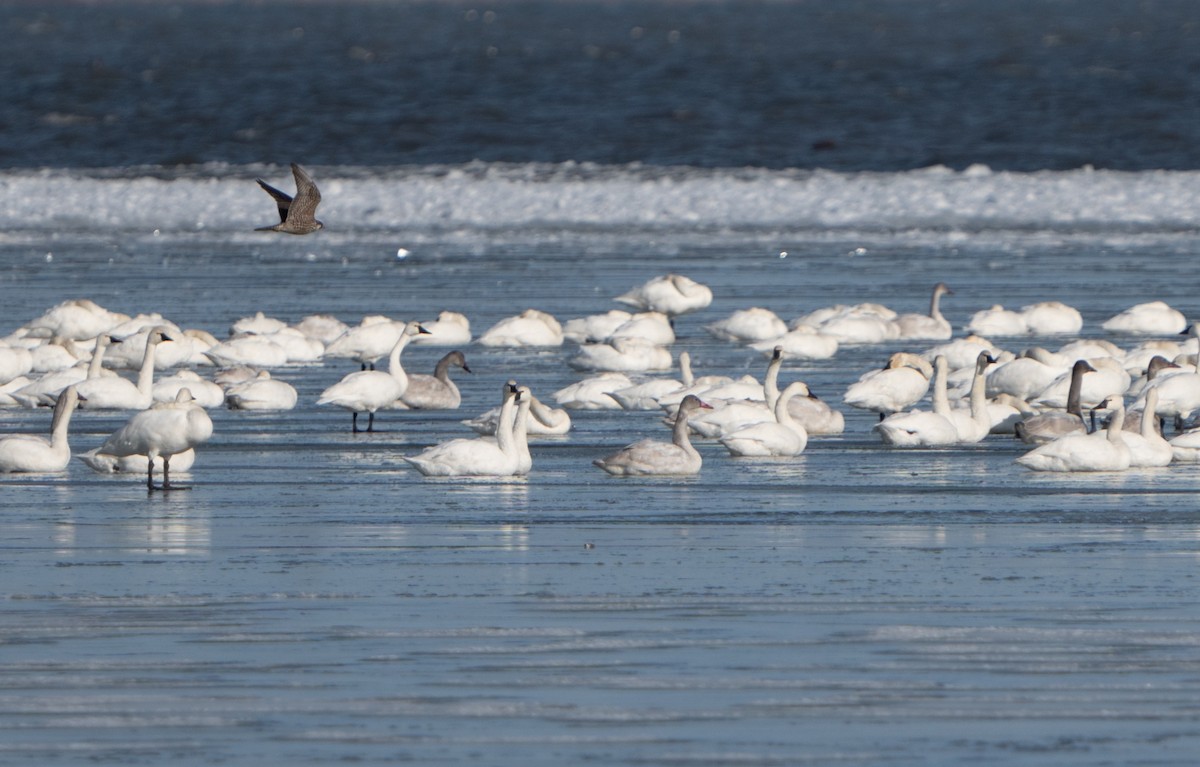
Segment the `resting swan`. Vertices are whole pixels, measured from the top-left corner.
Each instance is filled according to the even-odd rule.
[[[130,380],[118,376],[89,378],[77,385],[77,391],[86,409],[144,410],[154,403],[153,393],[156,349],[159,343],[170,339],[166,334],[164,328],[157,328],[149,332],[136,385]],[[99,343],[96,352],[101,352],[103,348]]]
[[[782,336],[788,332],[787,324],[773,311],[759,306],[733,312],[729,317],[706,325],[705,328],[710,334],[719,339],[739,343],[761,342]]]
[[[776,400],[773,412],[775,420],[753,424],[726,434],[719,439],[733,456],[775,456],[786,457],[799,455],[807,445],[808,435],[803,426],[794,420],[790,412],[790,402],[796,395],[808,396],[808,387],[802,382],[797,381],[786,387]]]
[[[1128,469],[1131,463],[1130,451],[1122,435],[1124,412],[1123,399],[1118,395],[1111,395],[1094,409],[1110,409],[1114,411],[1107,430],[1090,434],[1073,433],[1042,445],[1016,459],[1017,463],[1033,470],[1066,472],[1081,471],[1122,471]]]
[[[699,473],[703,459],[689,441],[688,419],[693,412],[711,407],[694,395],[688,395],[680,404],[673,429],[673,441],[669,443],[648,439],[633,443],[610,455],[594,461],[594,465],[614,476],[673,475],[691,475]]]
[[[457,386],[450,378],[449,372],[451,367],[457,367],[468,373],[472,372],[467,364],[463,352],[455,350],[448,353],[441,358],[436,365],[433,375],[413,374],[408,375],[408,385],[399,400],[405,406],[414,409],[457,409],[461,403],[461,395]]]
[[[952,295],[953,291],[944,283],[939,282],[933,288],[928,315],[911,313],[898,315],[893,322],[896,329],[895,337],[900,340],[949,340],[953,333],[951,325],[940,312],[940,300],[943,295]]]
[[[571,419],[569,413],[564,409],[550,407],[530,393],[526,430],[527,435],[536,436],[560,436],[568,433],[571,428]],[[472,419],[461,421],[481,435],[495,435],[497,428],[501,409],[496,407]]]
[[[985,391],[985,370],[995,359],[987,352],[981,352],[977,359],[969,396],[969,408],[954,408],[950,410],[949,416],[958,433],[958,443],[974,443],[982,441],[991,431],[992,423]]]
[[[1186,317],[1180,312],[1161,301],[1154,301],[1133,306],[1103,322],[1101,327],[1108,332],[1142,335],[1175,335],[1183,332],[1187,327]]]
[[[518,399],[522,394],[517,386],[509,382],[504,385],[502,405],[495,438],[455,439],[432,446],[416,456],[404,456],[403,459],[425,476],[513,476],[519,472],[522,446],[517,444],[514,428],[516,423]]]
[[[918,411],[900,412],[889,415],[873,427],[885,444],[901,447],[945,446],[957,443],[959,439],[958,431],[950,415],[950,407],[947,395],[947,378],[948,364],[944,355],[938,355],[934,361],[934,371],[932,411]]]
[[[180,390],[176,402],[156,404],[149,409],[138,412],[120,429],[109,437],[98,449],[97,453],[119,457],[134,455],[147,456],[147,488],[154,492],[153,475],[155,460],[161,456],[163,481],[161,489],[167,491],[174,489],[169,482],[170,458],[208,440],[213,432],[213,424],[205,410],[195,403],[189,390],[185,388]]]
[[[272,378],[269,371],[264,370],[259,372],[254,379],[231,386],[225,394],[225,402],[230,410],[290,410],[295,407],[298,397],[296,389],[287,382]]]
[[[1125,432],[1123,436],[1130,453],[1130,468],[1160,467],[1169,465],[1173,458],[1173,450],[1171,444],[1167,442],[1158,429],[1159,421],[1154,415],[1159,393],[1152,389],[1146,393],[1145,404],[1140,421],[1140,429],[1138,433]]]
[[[0,472],[61,472],[70,463],[71,453],[68,441],[68,432],[71,416],[77,406],[78,398],[76,388],[72,386],[66,388],[59,396],[54,409],[49,439],[38,435],[14,434],[0,437]]]
[[[1084,374],[1096,371],[1086,360],[1080,359],[1075,362],[1071,369],[1069,389],[1065,411],[1049,411],[1030,416],[1014,426],[1014,434],[1024,442],[1030,444],[1042,444],[1065,435],[1078,432],[1087,433],[1087,425],[1083,419],[1081,405],[1081,396]]]
[[[326,389],[317,400],[317,405],[330,404],[352,411],[352,432],[358,433],[357,414],[363,411],[370,413],[366,431],[373,431],[374,414],[379,409],[389,407],[401,398],[408,386],[408,377],[401,365],[400,354],[413,337],[426,331],[417,321],[408,323],[390,352],[388,371],[364,370],[348,374],[338,383]]]
[[[920,357],[911,353],[899,352],[892,355],[884,369],[870,371],[849,387],[844,396],[844,402],[850,406],[878,412],[882,421],[885,415],[903,411],[922,399],[928,391],[933,370],[929,363]]]
[[[642,285],[616,297],[615,301],[636,307],[645,311],[657,311],[672,317],[705,308],[711,304],[713,296],[710,288],[685,276],[676,274],[669,274],[653,278]]]

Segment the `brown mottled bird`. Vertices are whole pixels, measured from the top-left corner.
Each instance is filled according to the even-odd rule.
[[[321,200],[320,192],[308,173],[296,163],[291,164],[297,189],[295,198],[271,186],[260,178],[256,182],[276,200],[281,222],[273,226],[259,227],[256,231],[274,231],[300,235],[307,234],[323,228],[324,224],[315,218],[315,212]]]

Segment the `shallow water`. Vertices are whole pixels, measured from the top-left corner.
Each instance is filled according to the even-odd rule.
[[[813,440],[798,460],[731,460],[717,443],[701,444],[705,467],[695,479],[618,480],[590,466],[591,460],[638,437],[665,433],[652,413],[576,413],[572,435],[534,444],[534,474],[514,482],[424,480],[398,458],[466,430],[457,421],[492,407],[502,381],[514,376],[544,396],[580,377],[562,363],[571,352],[468,348],[460,412],[382,412],[376,434],[350,434],[347,414],[314,406],[318,392],[349,370],[338,362],[275,371],[300,389],[300,406],[283,415],[214,411],[215,432],[187,478],[193,490],[148,496],[141,477],[96,475],[77,461],[64,476],[0,477],[5,520],[0,567],[0,763],[257,763],[780,764],[1190,764],[1199,745],[1200,616],[1193,597],[1200,542],[1200,476],[1189,466],[1114,475],[1041,476],[1014,465],[1020,446],[1000,436],[960,449],[889,451],[869,434],[875,416],[848,410],[845,436]],[[679,270],[711,285],[717,297],[710,309],[678,319],[676,350],[691,350],[698,373],[762,373],[765,357],[709,337],[702,325],[753,304],[771,307],[787,319],[827,303],[880,299],[900,311],[922,311],[937,279],[956,289],[942,307],[957,327],[979,308],[1055,298],[1080,307],[1090,337],[1109,314],[1156,297],[1188,310],[1193,290],[1186,277],[1200,245],[1172,210],[1103,224],[1079,215],[1081,177],[956,176],[917,183],[916,215],[960,225],[896,229],[878,217],[832,229],[746,222],[735,212],[696,232],[672,217],[633,227],[620,206],[601,207],[598,224],[572,206],[562,220],[503,228],[490,219],[438,228],[439,185],[420,185],[411,221],[359,225],[377,190],[345,182],[341,198],[327,194],[337,227],[305,239],[247,233],[269,209],[245,171],[198,184],[203,209],[229,213],[200,228],[165,187],[162,230],[145,229],[139,179],[110,180],[91,218],[13,223],[0,243],[7,329],[65,298],[86,295],[115,310],[158,309],[175,321],[223,335],[234,320],[259,308],[293,322],[309,312],[429,317],[444,307],[466,310],[475,332],[532,304],[565,319],[613,308],[611,297],[656,274]],[[883,362],[892,347],[844,347],[832,361],[786,365],[781,379],[803,378],[832,403],[860,373]],[[70,174],[58,179],[5,178],[18,206],[43,194],[68,202],[89,194],[91,181]],[[996,200],[998,224],[961,225],[972,213],[939,205],[948,185],[967,183]],[[720,175],[718,208],[749,195],[782,212],[793,198],[772,196],[786,181],[770,176],[741,189]],[[1133,201],[1167,187],[1186,206],[1194,178],[1135,174],[1116,186]],[[72,425],[76,453],[97,445],[124,417],[80,411]],[[852,177],[867,203],[885,200],[905,177]],[[546,181],[515,187],[534,219],[550,219]],[[0,411],[4,431],[46,429],[48,413]],[[1034,214],[1003,192],[1009,182],[1032,185],[1049,203]],[[483,181],[465,185],[482,207],[514,203]],[[414,347],[404,353],[408,370],[429,369],[443,350]],[[658,183],[637,174],[616,177],[634,192]],[[392,200],[402,179],[376,181]],[[669,184],[683,200],[694,179]]]

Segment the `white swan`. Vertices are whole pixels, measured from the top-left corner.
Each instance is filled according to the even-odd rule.
[[[179,390],[188,387],[198,405],[207,408],[220,407],[225,401],[225,392],[218,384],[204,379],[194,371],[188,370],[180,370],[171,376],[155,381],[152,390],[152,395],[155,402],[168,402],[173,401],[177,398]]]
[[[6,384],[17,378],[25,376],[31,372],[33,367],[33,358],[29,350],[22,347],[15,347],[0,343],[0,385]]]
[[[912,313],[901,314],[892,321],[896,329],[895,338],[902,340],[946,340],[952,338],[953,332],[951,324],[940,312],[940,300],[943,295],[952,295],[953,291],[944,283],[940,282],[933,287],[930,305],[930,309],[927,315]]]
[[[808,396],[808,387],[802,382],[793,382],[780,393],[773,409],[774,421],[757,423],[724,435],[719,439],[733,456],[776,456],[785,457],[799,455],[807,445],[808,435],[804,428],[791,417],[789,403],[796,395]]]
[[[759,306],[734,311],[730,316],[704,326],[709,333],[718,339],[740,343],[760,342],[784,335],[788,330],[787,324],[773,311]]]
[[[693,412],[710,407],[694,395],[690,395],[681,403],[673,428],[673,439],[671,443],[648,439],[631,444],[612,454],[592,462],[598,467],[610,474],[618,476],[664,475],[690,475],[698,473],[702,464],[702,458],[689,441],[688,419]]]
[[[793,329],[802,326],[811,327],[823,335],[833,338],[841,344],[874,344],[893,339],[897,330],[894,320],[898,315],[886,307],[875,304],[860,304],[852,306],[839,305],[818,310],[795,320],[791,325]]]
[[[14,434],[0,437],[0,472],[58,472],[64,470],[70,462],[71,453],[68,441],[68,433],[71,416],[78,402],[76,387],[67,387],[59,396],[54,409],[49,439],[38,435]]]
[[[288,327],[284,321],[266,316],[263,311],[258,311],[252,316],[240,318],[231,324],[229,334],[233,336],[246,334],[253,335],[268,335],[276,333]]]
[[[481,335],[478,340],[479,345],[493,347],[554,347],[562,345],[564,338],[561,325],[551,314],[532,308],[526,310],[520,315],[500,320]]]
[[[633,313],[615,309],[603,314],[598,314],[572,319],[563,324],[564,340],[581,343],[606,341],[621,326],[633,319]]]
[[[1082,316],[1076,309],[1056,301],[1038,303],[1022,307],[1021,313],[1030,334],[1037,335],[1065,335],[1078,334],[1082,328]]]
[[[230,410],[292,410],[298,401],[297,391],[292,385],[284,381],[272,378],[269,371],[263,370],[253,379],[231,386],[225,394],[225,403]]]
[[[695,383],[690,361],[690,352],[684,351],[679,353],[678,361],[681,379],[654,378],[634,384],[626,388],[610,392],[610,396],[614,399],[626,410],[656,410],[662,407],[661,399],[665,396],[682,391]]]
[[[623,372],[604,372],[558,390],[552,395],[559,406],[571,410],[622,410],[621,404],[612,396],[612,392],[628,388],[633,385],[633,381]]]
[[[149,409],[138,412],[122,427],[107,438],[96,452],[117,457],[136,455],[147,456],[147,486],[149,491],[154,491],[153,474],[156,458],[162,457],[162,490],[176,489],[170,485],[170,458],[207,441],[212,436],[213,424],[206,411],[195,403],[187,388],[180,390],[177,400],[171,403],[158,403]]]
[[[606,343],[584,344],[579,347],[577,354],[568,360],[568,364],[573,368],[580,370],[637,372],[667,370],[672,367],[672,356],[668,349],[637,337],[622,337]]]
[[[367,315],[361,320],[359,325],[349,328],[340,336],[327,344],[324,356],[328,358],[343,359],[351,359],[359,362],[365,370],[369,364],[373,369],[375,363],[381,358],[390,354],[398,340],[405,335],[406,324],[381,315]]]
[[[287,350],[267,336],[246,335],[220,342],[202,353],[216,366],[250,365],[269,368],[286,365],[289,361]]]
[[[976,362],[969,397],[969,408],[952,408],[948,414],[958,433],[958,443],[975,443],[981,441],[991,432],[992,421],[988,408],[986,393],[985,373],[987,368],[994,360],[988,352],[981,352]]]
[[[350,329],[346,324],[332,315],[321,314],[319,315],[308,315],[292,326],[308,337],[321,342],[327,347]]]
[[[750,347],[767,355],[771,355],[775,347],[780,347],[789,358],[814,360],[831,358],[836,355],[840,344],[836,338],[825,334],[810,326],[799,325],[780,336],[762,341],[749,344]]]
[[[965,329],[969,333],[985,336],[1011,337],[1028,335],[1030,331],[1025,319],[1025,315],[1021,312],[1006,309],[1001,305],[996,304],[987,309],[978,311],[973,314]]]
[[[1152,388],[1146,395],[1145,405],[1140,422],[1139,433],[1124,432],[1123,437],[1130,452],[1130,468],[1162,467],[1169,465],[1173,459],[1173,448],[1158,430],[1159,421],[1154,415],[1158,397],[1158,392]]]
[[[1081,400],[1084,375],[1096,371],[1087,360],[1081,359],[1076,361],[1071,368],[1068,393],[1065,410],[1048,411],[1029,416],[1014,426],[1014,432],[1019,439],[1028,444],[1043,444],[1059,437],[1077,432],[1088,433],[1087,425],[1083,419]]]
[[[62,302],[28,324],[29,329],[43,331],[43,335],[55,336],[77,340],[86,340],[111,331],[119,324],[128,320],[128,316],[107,310],[89,299],[73,299]]]
[[[367,412],[369,416],[367,431],[373,431],[374,414],[377,410],[391,406],[402,397],[407,388],[409,379],[401,364],[401,353],[413,337],[425,331],[418,321],[406,323],[403,331],[395,342],[390,352],[387,372],[372,370],[355,371],[347,375],[338,383],[324,390],[317,401],[317,405],[331,404],[352,411],[352,432],[358,433],[357,418],[359,412]]]
[[[1017,463],[1033,470],[1066,472],[1083,471],[1123,471],[1130,467],[1131,458],[1130,451],[1122,435],[1124,416],[1123,398],[1115,394],[1101,402],[1096,409],[1113,409],[1113,414],[1106,431],[1099,431],[1091,434],[1073,433],[1044,444],[1017,458]]]
[[[431,346],[462,346],[471,343],[471,335],[469,319],[462,313],[447,310],[440,312],[437,319],[431,322],[422,323],[429,335],[422,335],[413,340],[414,345]]]
[[[989,397],[995,397],[1003,392],[1023,400],[1029,400],[1046,390],[1057,378],[1070,370],[1070,363],[1059,356],[1041,347],[1033,347],[1024,351],[1021,356],[996,366],[987,374],[986,392]]]
[[[100,377],[90,378],[77,385],[78,394],[83,400],[85,409],[143,410],[154,404],[153,392],[156,350],[159,343],[169,338],[162,329],[156,329],[149,332],[136,384],[122,377]]]
[[[1129,388],[1132,378],[1119,362],[1112,358],[1100,357],[1093,357],[1088,359],[1093,369],[1083,380],[1081,391],[1081,405],[1091,406],[1101,401],[1111,394],[1124,394]],[[1068,403],[1071,381],[1071,373],[1061,375],[1048,387],[1030,402],[1036,406],[1054,408],[1064,408]]]
[[[672,317],[699,310],[705,308],[711,304],[713,296],[710,288],[685,276],[677,274],[669,274],[650,279],[645,283],[615,298],[615,301],[636,307],[643,310],[660,312]]]
[[[416,456],[403,456],[403,459],[425,476],[514,476],[519,469],[520,449],[515,440],[514,427],[516,422],[518,399],[520,395],[519,389],[510,382],[504,385],[500,418],[497,427],[495,439],[480,437],[473,439],[455,439],[432,446]]]
[[[311,363],[321,360],[325,352],[325,344],[318,340],[305,335],[302,331],[289,327],[285,327],[276,332],[258,335],[261,339],[271,342],[284,350],[287,364]]]
[[[899,352],[892,355],[884,368],[867,372],[848,388],[844,396],[844,402],[853,407],[879,412],[882,416],[903,411],[922,399],[929,390],[933,369],[929,363],[920,357],[911,353]]]
[[[689,426],[693,432],[709,438],[718,438],[757,423],[776,421],[774,407],[779,397],[777,381],[783,360],[782,350],[777,348],[769,363],[762,384],[756,381],[722,385],[709,388],[703,396],[706,402],[710,404],[710,409],[689,419]],[[744,392],[740,391],[742,386],[748,389]]]
[[[1176,335],[1182,333],[1187,327],[1186,317],[1180,312],[1161,301],[1154,301],[1133,306],[1103,322],[1101,327],[1108,332],[1142,335]]]
[[[940,354],[934,361],[934,371],[932,411],[913,411],[893,413],[874,425],[872,430],[877,432],[885,444],[901,447],[919,447],[952,445],[959,441],[959,433],[951,417],[946,384],[948,365],[946,358]]]
[[[632,316],[625,322],[614,328],[605,340],[610,343],[620,339],[633,338],[660,346],[669,346],[675,342],[676,338],[670,318],[661,312],[640,312]]]
[[[448,353],[439,360],[432,375],[408,374],[408,385],[400,399],[404,406],[414,409],[457,409],[461,402],[461,395],[457,386],[451,378],[449,372],[451,367],[457,367],[466,372],[471,372],[461,351],[456,350]]]

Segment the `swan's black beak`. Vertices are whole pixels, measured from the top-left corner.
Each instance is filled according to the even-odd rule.
[[[465,372],[470,373],[472,372],[468,365],[464,362],[462,366],[462,370]]]
[[[432,334],[430,330],[429,332],[424,326],[418,324],[417,329],[419,334]]]

